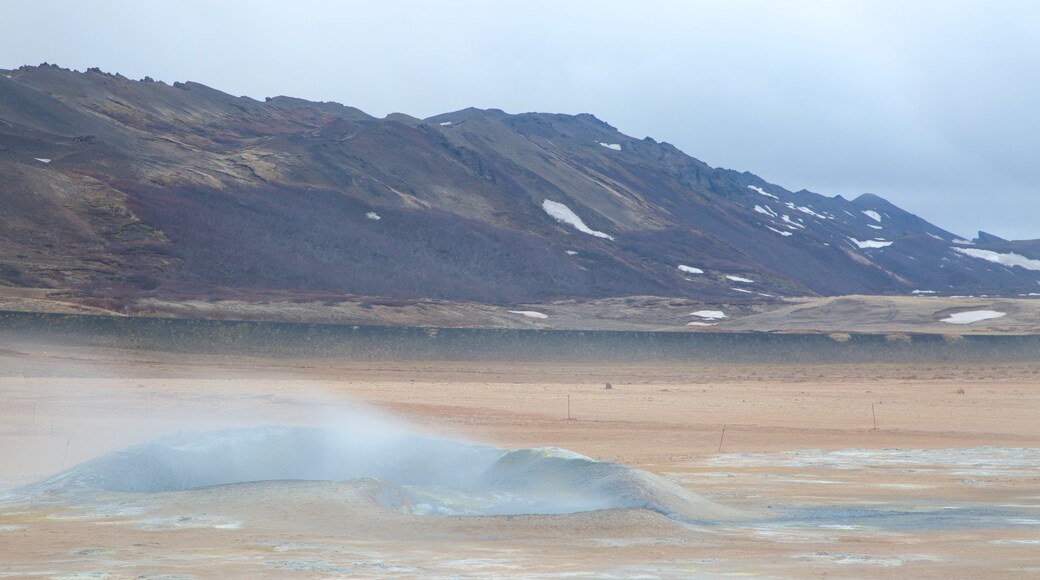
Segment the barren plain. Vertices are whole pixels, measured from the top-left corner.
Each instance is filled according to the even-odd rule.
[[[876,577],[993,578],[1036,577],[1040,569],[1040,361],[1002,364],[964,363],[729,364],[584,362],[571,364],[427,361],[366,362],[320,359],[177,354],[9,340],[0,345],[0,490],[20,489],[88,460],[171,433],[270,425],[336,428],[364,413],[421,435],[510,449],[555,447],[650,472],[738,515],[682,519],[639,507],[552,514],[472,515],[425,513],[401,502],[388,502],[372,482],[266,481],[152,493],[103,492],[89,496],[0,494],[0,578],[117,578],[550,577]]]

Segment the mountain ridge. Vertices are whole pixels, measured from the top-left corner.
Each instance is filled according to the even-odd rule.
[[[630,137],[591,114],[520,113],[470,108],[420,119],[397,113],[379,119],[350,106],[279,96],[260,101],[226,94],[201,84],[136,81],[94,69],[81,73],[42,64],[0,73],[0,243],[0,285],[63,289],[93,295],[145,294],[215,296],[272,290],[502,303],[641,295],[672,296],[735,302],[807,295],[940,293],[1017,295],[1040,291],[1040,271],[1021,266],[1040,257],[1035,243],[985,238],[968,247],[998,255],[958,252],[959,238],[871,193],[851,199],[788,191],[749,172],[713,168],[666,143]],[[1000,257],[1017,253],[1027,260],[1002,263]]]

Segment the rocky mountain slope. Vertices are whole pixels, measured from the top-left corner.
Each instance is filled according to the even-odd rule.
[[[229,95],[199,84],[135,81],[93,69],[84,73],[44,65],[0,72],[0,285],[64,289],[92,296],[249,298],[252,294],[279,292],[318,297],[369,296],[505,303],[643,295],[737,302],[792,296],[913,293],[1027,295],[1040,292],[1040,242],[1009,242],[985,235],[969,243],[874,195],[829,198],[806,191],[791,192],[748,173],[712,168],[666,143],[629,137],[591,115],[519,114],[469,109],[421,120],[397,113],[380,120],[348,106],[281,97],[261,101]]]

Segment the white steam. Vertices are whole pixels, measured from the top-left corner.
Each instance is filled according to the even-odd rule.
[[[278,426],[174,434],[102,456],[13,492],[14,496],[29,500],[67,496],[79,500],[97,493],[147,493],[194,490],[205,487],[268,481],[319,481],[348,482],[383,507],[411,514],[478,515],[557,514],[616,508],[645,508],[685,521],[732,517],[735,512],[714,504],[666,480],[649,473],[555,448],[524,449],[511,451],[412,434],[385,427],[375,429],[363,418],[341,430]]]

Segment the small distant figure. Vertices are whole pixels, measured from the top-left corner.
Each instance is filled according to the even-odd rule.
[[[605,390],[612,390],[613,388],[611,383],[610,382],[606,382],[608,383],[605,383]]]

